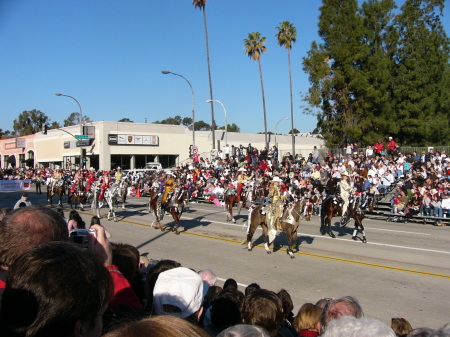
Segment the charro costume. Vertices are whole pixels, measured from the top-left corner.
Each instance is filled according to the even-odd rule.
[[[120,167],[118,167],[116,172],[115,173],[115,181],[117,184],[121,184],[120,183],[123,177],[123,174]]]
[[[269,240],[271,243],[271,237],[276,235],[277,225],[279,218],[281,218],[283,211],[283,200],[287,197],[282,195],[280,186],[281,180],[277,175],[271,182],[271,184],[268,197],[271,199],[271,204],[268,206],[269,210],[267,214],[268,219],[269,219],[268,223],[269,231]]]
[[[62,174],[60,169],[58,169],[54,172],[53,177],[53,179],[51,189],[51,195],[55,194],[54,193],[54,189],[57,184],[62,177]]]
[[[167,199],[168,195],[173,192],[176,185],[173,179],[173,177],[171,173],[167,173],[167,178],[165,182],[164,183],[164,193],[161,202],[162,207],[164,207]]]
[[[349,217],[347,213],[349,202],[350,196],[353,194],[354,190],[351,185],[350,182],[348,174],[345,170],[341,175],[342,177],[340,183],[340,195],[343,200],[342,213],[342,220],[344,220],[344,222],[348,221]]]

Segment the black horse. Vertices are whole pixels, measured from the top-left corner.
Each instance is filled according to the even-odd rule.
[[[320,233],[323,235],[328,232],[328,233],[333,239],[335,236],[331,229],[331,221],[334,216],[342,216],[342,209],[343,201],[341,198],[332,196],[325,199],[322,204],[321,215],[321,222]],[[365,243],[367,242],[363,225],[362,226],[362,221],[365,217],[365,213],[364,209],[361,205],[360,198],[356,199],[352,195],[349,200],[348,213],[348,217],[346,218],[342,217],[340,221],[341,227],[345,227],[348,223],[351,217],[355,220],[355,228],[353,232],[352,239],[357,241],[357,234],[359,228],[363,236],[362,242]]]

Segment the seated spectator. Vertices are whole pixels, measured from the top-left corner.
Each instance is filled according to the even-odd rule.
[[[134,337],[136,336],[143,337],[211,337],[210,334],[197,325],[184,319],[168,315],[162,315],[141,320],[124,325],[117,329],[102,336],[105,337]]]
[[[328,324],[332,321],[340,318],[344,316],[353,316],[357,318],[360,318],[364,316],[363,311],[357,299],[351,296],[344,296],[330,301],[327,303],[322,311],[320,319],[321,329],[322,334],[327,328]]]
[[[284,321],[283,307],[281,299],[273,292],[264,289],[254,291],[244,299],[241,309],[242,319],[244,324],[258,325],[266,329],[272,337],[278,336],[281,332],[280,329]],[[282,336],[296,337],[288,331],[283,331]]]
[[[236,290],[238,289],[238,285],[235,279],[230,278],[226,280],[224,284],[223,289],[232,289]]]
[[[199,322],[203,308],[203,280],[198,274],[190,269],[183,267],[178,267],[160,273],[156,282],[153,292],[153,307],[155,315],[171,315],[183,318],[188,319],[194,322]]]
[[[326,331],[322,336],[327,337],[392,337],[396,336],[393,330],[382,322],[372,318],[356,318],[352,316],[345,316],[341,318],[333,320],[328,326]]]
[[[152,313],[153,309],[153,291],[158,278],[159,274],[163,272],[174,268],[181,267],[181,264],[175,261],[171,260],[161,260],[156,263],[149,271],[147,275],[147,280],[148,294],[146,306],[147,313]]]
[[[411,324],[404,318],[392,318],[391,323],[391,327],[395,333],[397,337],[406,337],[407,334],[413,330]]]
[[[69,243],[61,242],[52,242],[29,249],[12,263],[9,270],[8,283],[4,293],[0,317],[2,334],[9,336],[99,336],[102,330],[102,316],[105,311],[113,289],[110,273],[94,255]]]
[[[214,300],[210,308],[210,314],[207,313],[204,328],[213,335],[216,335],[229,327],[233,326],[242,322],[240,308],[244,298],[244,295],[239,291],[232,289],[224,289]]]
[[[443,214],[442,213],[441,201],[439,196],[437,192],[433,193],[433,191],[431,191],[432,197],[432,199],[430,203],[433,211],[433,216],[436,217],[442,217]]]
[[[245,324],[239,324],[234,326],[233,326],[221,332],[217,337],[270,337],[269,333],[263,328],[258,326]]]
[[[320,316],[323,309],[317,305],[310,303],[305,303],[299,310],[296,317],[294,319],[293,325],[298,334],[299,337],[314,337],[318,336],[320,328]]]
[[[247,296],[253,292],[255,290],[261,289],[261,287],[256,283],[252,283],[248,285],[245,289],[245,296]]]
[[[432,214],[432,210],[431,201],[432,201],[430,193],[425,193],[423,199],[422,198],[422,203],[420,207],[419,214],[422,215],[429,216]]]
[[[294,316],[293,312],[294,306],[292,299],[290,295],[285,289],[281,289],[278,293],[278,296],[281,298],[283,306],[283,310],[285,318],[283,325],[285,329],[290,330],[293,335],[296,335],[296,330],[292,327]]]

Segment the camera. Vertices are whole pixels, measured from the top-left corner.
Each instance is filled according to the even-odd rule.
[[[96,230],[94,229],[71,229],[69,235],[69,241],[84,248],[88,248],[88,238],[90,232],[95,238],[96,236]]]

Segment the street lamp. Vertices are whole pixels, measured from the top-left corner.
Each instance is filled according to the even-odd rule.
[[[278,121],[276,124],[275,129],[275,144],[277,147],[278,149],[278,145],[276,141],[277,129],[278,124],[282,121],[284,120],[288,120],[289,118],[287,117],[283,117],[285,118],[282,118],[279,120]]]
[[[80,104],[77,99],[69,95],[67,95],[59,93],[55,93],[56,96],[63,96],[68,97],[72,99],[78,104],[80,113],[80,120],[79,120],[81,131],[81,135],[84,135],[83,125],[82,118],[82,109]],[[80,146],[80,169],[82,168],[83,160],[83,148],[84,147]]]
[[[162,73],[165,74],[170,74],[181,77],[182,78],[187,82],[191,90],[192,96],[192,138],[193,144],[195,147],[195,117],[194,98],[194,91],[192,86],[188,79],[186,78],[182,75],[165,70],[163,70]]]
[[[227,137],[227,112],[224,105],[221,101],[215,99],[213,100],[206,100],[207,103],[215,102],[220,103],[224,111],[225,119],[225,141],[226,145],[228,144]]]

